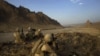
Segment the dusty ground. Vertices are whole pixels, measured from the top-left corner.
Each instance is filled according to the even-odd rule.
[[[58,29],[46,30],[43,31],[44,34],[49,33],[61,33],[66,32],[64,33],[69,32],[76,32],[85,33],[89,33],[91,35],[99,35],[100,34],[100,30],[93,28],[80,28],[74,27],[76,28],[68,28]]]
[[[53,35],[57,38],[56,41],[58,44],[58,50],[56,50],[58,55],[61,56],[71,56],[75,54],[75,55],[80,56],[100,56],[100,31],[94,28],[63,28],[65,29],[60,29],[44,30],[43,32],[44,34],[49,33],[56,33]],[[0,35],[0,39],[3,41],[8,41],[4,43],[1,43],[0,46],[0,56],[30,56],[31,51],[31,47],[32,49],[30,42],[29,44],[17,45],[12,42],[8,42],[14,40],[12,33],[3,33]]]
[[[49,30],[51,29],[47,30],[43,30],[43,32],[42,30],[43,34],[52,33],[62,33],[71,32],[69,33],[74,32],[87,33],[89,33],[91,35],[100,35],[100,30],[93,28],[78,28],[74,27],[76,28],[65,28],[57,29],[53,29]],[[0,42],[2,42],[13,41],[14,40],[13,36],[13,32],[9,32],[11,33],[0,33]]]

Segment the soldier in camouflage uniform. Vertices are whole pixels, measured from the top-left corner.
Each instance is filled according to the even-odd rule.
[[[35,35],[35,31],[37,30],[31,28],[30,26],[28,29],[28,32],[26,34],[26,41],[30,41],[34,39]]]
[[[41,29],[37,29],[39,30],[35,31],[35,38],[38,39],[43,38],[43,33],[42,35]]]
[[[56,52],[57,48],[56,44],[54,40],[54,38],[52,34],[46,34],[43,39],[40,39],[37,41],[32,49],[32,56],[57,56]]]
[[[25,41],[25,35],[22,27],[20,33],[22,41]]]
[[[21,36],[19,28],[16,28],[16,30],[13,35],[14,35],[15,39],[15,43],[18,44],[24,43],[23,42],[21,38]]]

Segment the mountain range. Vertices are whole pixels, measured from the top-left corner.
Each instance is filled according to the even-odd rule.
[[[17,27],[24,27],[25,28],[30,26],[34,28],[49,28],[62,27],[60,23],[53,19],[48,16],[42,12],[40,10],[39,12],[31,11],[27,8],[26,8],[23,6],[21,6],[17,7],[11,4],[4,0],[0,0],[0,30],[13,29]]]

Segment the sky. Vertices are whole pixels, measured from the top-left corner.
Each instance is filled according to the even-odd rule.
[[[56,21],[60,22],[61,25],[67,25],[74,24],[83,23],[87,21],[88,20],[93,21],[91,22],[100,21],[100,0],[5,0],[12,4],[16,6],[17,7],[21,6],[20,5],[25,7],[31,10],[31,11],[35,11],[36,12],[41,11],[45,14],[52,18],[53,19],[58,20]]]

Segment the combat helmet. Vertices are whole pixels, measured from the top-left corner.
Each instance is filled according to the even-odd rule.
[[[35,35],[37,35],[41,34],[41,29],[38,29],[35,33]]]
[[[44,37],[44,41],[47,42],[52,42],[53,41],[53,37],[52,34],[46,34]]]

